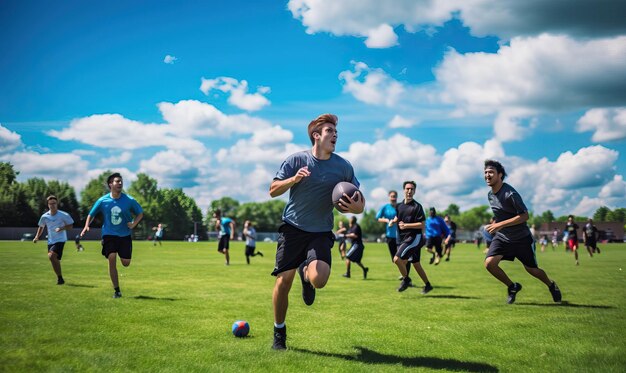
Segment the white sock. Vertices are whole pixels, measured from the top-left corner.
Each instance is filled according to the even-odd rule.
[[[284,322],[280,324],[274,323],[274,325],[275,327],[280,329],[285,327],[285,322]]]

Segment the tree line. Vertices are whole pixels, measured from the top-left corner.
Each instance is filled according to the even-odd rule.
[[[281,217],[285,204],[284,200],[276,199],[260,202],[250,202],[242,203],[230,197],[225,197],[212,201],[204,216],[193,198],[188,196],[179,188],[159,188],[157,180],[141,172],[125,191],[137,200],[144,210],[144,218],[135,231],[136,238],[147,238],[153,234],[153,228],[160,222],[165,228],[166,239],[181,239],[195,232],[201,239],[205,239],[207,230],[215,231],[213,212],[217,209],[222,209],[223,215],[234,219],[237,224],[237,230],[241,231],[244,220],[252,220],[258,232],[276,232],[282,222]],[[88,182],[78,198],[73,187],[66,182],[54,180],[46,181],[42,178],[31,178],[23,182],[16,181],[19,173],[10,163],[0,162],[0,227],[32,227],[36,225],[41,214],[47,210],[46,196],[51,195],[58,196],[59,208],[67,212],[74,218],[76,227],[83,226],[90,209],[98,198],[109,192],[105,179],[113,172],[106,171]],[[457,204],[451,204],[444,210],[437,210],[440,217],[448,214],[457,225],[458,229],[473,231],[487,223],[492,215],[489,205],[481,205],[462,212]],[[376,219],[377,209],[365,210],[358,221],[365,235],[382,235],[386,227]],[[600,207],[593,215],[594,222],[611,221],[626,222],[626,208],[619,208],[612,210],[607,207]],[[530,214],[529,223],[538,227],[545,222],[567,222],[567,215],[556,217],[548,210],[539,215]],[[348,218],[335,210],[335,228],[340,220],[347,226]],[[98,227],[102,225],[99,215],[91,226]],[[588,217],[576,216],[575,221],[585,221]],[[426,212],[431,206],[424,206]]]

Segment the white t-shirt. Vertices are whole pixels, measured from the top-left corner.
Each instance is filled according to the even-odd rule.
[[[255,246],[256,234],[256,230],[252,227],[251,227],[247,229],[246,240],[246,246],[256,247]]]
[[[48,244],[53,244],[59,242],[63,242],[67,241],[67,234],[65,229],[59,232],[54,231],[57,228],[61,228],[67,225],[75,223],[69,214],[61,210],[57,210],[57,213],[53,215],[49,211],[43,214],[40,219],[38,225],[40,227],[47,226],[48,236]]]

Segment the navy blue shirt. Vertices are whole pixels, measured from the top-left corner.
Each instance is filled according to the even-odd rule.
[[[423,222],[425,220],[425,216],[423,208],[421,204],[414,200],[413,200],[407,204],[403,202],[399,203],[396,207],[397,212],[398,222],[411,223]],[[406,229],[402,230],[398,228],[400,241],[403,241],[406,237],[410,235],[414,237],[422,233],[422,229]]]

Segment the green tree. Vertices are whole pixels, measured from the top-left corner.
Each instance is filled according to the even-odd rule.
[[[113,171],[107,170],[99,175],[97,178],[90,180],[81,192],[80,209],[83,223],[84,222],[95,202],[104,195],[110,192],[106,181],[108,177]],[[97,215],[92,223],[92,226],[98,227],[102,225],[102,221],[101,214]]]
[[[157,181],[144,173],[137,174],[137,180],[133,181],[128,190],[128,194],[132,196],[140,205],[144,212],[144,217],[136,229],[144,238],[151,234],[152,228],[156,226],[163,218],[163,197],[158,188]]]
[[[489,207],[485,205],[481,205],[460,213],[457,223],[458,227],[467,230],[476,230],[482,225],[488,223],[492,215],[492,211]]]
[[[364,235],[367,234],[372,235],[377,237],[384,233],[385,233],[385,225],[377,221],[376,217],[376,213],[375,209],[365,210],[358,223],[360,225]]]
[[[611,211],[608,207],[604,206],[601,206],[603,207],[598,208],[594,214],[593,216],[593,220],[597,222],[603,222],[608,220],[606,220],[607,214]]]
[[[442,212],[442,216],[449,215],[452,217],[455,217],[460,215],[460,209],[458,205],[454,204],[450,204],[446,210]]]
[[[242,228],[245,220],[251,220],[255,225],[257,231],[262,232],[276,232],[282,223],[282,213],[286,203],[278,198],[264,202],[251,202],[245,203],[239,206],[236,213],[235,218],[239,225],[238,229]]]

